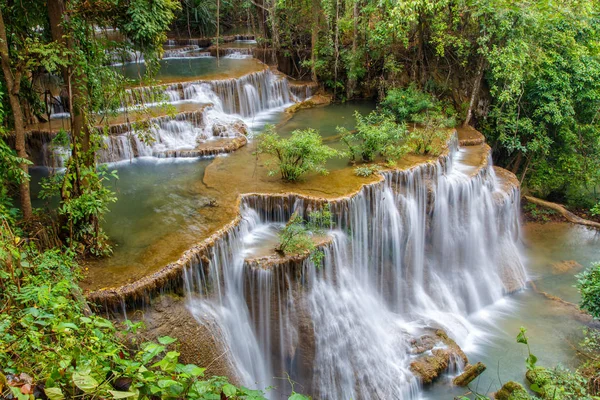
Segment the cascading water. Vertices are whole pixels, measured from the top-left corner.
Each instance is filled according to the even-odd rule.
[[[209,321],[218,326],[220,336],[228,351],[233,370],[241,381],[248,385],[252,385],[263,388],[271,385],[272,372],[269,360],[265,356],[265,348],[261,346],[253,329],[249,311],[244,296],[244,238],[249,236],[250,232],[260,224],[260,220],[256,212],[246,209],[243,213],[243,219],[237,228],[230,232],[227,238],[217,243],[214,248],[207,277],[203,276],[200,270],[190,268],[185,271],[186,290],[188,294],[189,309],[200,324]],[[214,294],[210,300],[196,298],[192,294],[196,292],[206,293],[206,283],[210,281],[214,290]]]
[[[468,319],[469,315],[497,301],[507,292],[523,287],[527,277],[519,255],[518,189],[501,184],[490,165],[472,169],[462,161],[463,154],[472,150],[453,147],[450,157],[406,171],[385,173],[383,182],[365,187],[351,199],[333,201],[334,225],[340,229],[330,232],[331,243],[325,247],[325,256],[321,267],[306,261],[302,264],[256,268],[244,264],[244,240],[259,223],[256,214],[246,207],[256,207],[262,222],[285,223],[293,211],[306,212],[305,201],[295,201],[290,208],[275,199],[248,198],[243,213],[244,221],[227,240],[219,243],[211,261],[209,276],[194,275],[191,268],[186,275],[191,310],[202,320],[201,314],[209,314],[221,327],[241,382],[250,385],[271,376],[282,377],[287,373],[302,385],[302,391],[321,399],[417,398],[419,385],[409,368],[411,360],[410,339],[419,336],[428,328],[443,329],[462,346],[468,346],[478,332]],[[203,293],[204,299],[192,296],[200,288],[212,287],[216,294]],[[270,394],[275,398],[282,397],[288,388]],[[244,338],[233,336],[242,333]]]

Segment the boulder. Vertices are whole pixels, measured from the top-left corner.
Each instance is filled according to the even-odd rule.
[[[458,359],[465,364],[468,362],[468,358],[459,346],[442,330],[433,331],[415,339],[411,344],[413,354],[420,354],[420,356],[411,362],[410,369],[420,379],[423,384],[430,384],[444,372],[454,360]]]

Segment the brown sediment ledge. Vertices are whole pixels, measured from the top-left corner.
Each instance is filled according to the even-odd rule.
[[[199,104],[183,103],[175,105],[149,107],[147,112],[132,111],[120,113],[113,117],[109,117],[105,123],[96,126],[97,130],[108,133],[110,135],[119,135],[131,130],[132,124],[144,121],[151,123],[159,123],[167,119],[185,119],[192,120],[195,118],[201,118],[206,108],[212,106],[209,104]],[[32,136],[39,135],[53,135],[62,129],[70,130],[70,119],[58,119],[42,123],[27,125],[28,135]]]
[[[296,266],[300,264],[310,257],[311,253],[310,251],[305,251],[300,253],[281,255],[274,251],[271,254],[257,257],[249,257],[245,259],[245,266],[252,268],[266,269],[270,269],[281,266],[290,265]],[[317,249],[321,249],[331,244],[333,239],[329,236],[318,237],[313,240]]]
[[[212,156],[220,154],[229,153],[237,150],[247,144],[247,138],[242,135],[231,138],[222,138],[205,142],[200,144],[195,149],[187,150],[170,150],[165,152],[160,155],[166,158],[183,157],[195,157]]]
[[[470,146],[481,145],[485,143],[485,137],[480,132],[469,126],[465,127],[461,126],[462,127],[456,128],[459,135],[459,144],[462,146]]]
[[[328,95],[316,94],[308,99],[295,104],[287,108],[286,108],[285,112],[291,114],[295,113],[303,109],[307,109],[312,108],[319,106],[325,106],[330,104],[332,100],[332,97]]]
[[[539,294],[545,297],[546,299],[557,302],[570,309],[575,313],[577,319],[583,322],[588,322],[592,321],[592,316],[581,310],[578,305],[567,301],[557,296],[555,296],[539,289],[534,281],[530,281],[529,284],[535,293]]]

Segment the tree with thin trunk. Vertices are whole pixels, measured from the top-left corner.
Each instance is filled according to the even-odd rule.
[[[23,160],[27,158],[25,138],[25,129],[22,109],[19,97],[21,79],[23,75],[22,68],[13,68],[9,52],[6,30],[2,10],[0,10],[0,61],[6,84],[10,104],[13,116],[15,137],[15,148],[18,156]],[[29,180],[28,167],[27,163],[21,162],[19,165],[26,177],[20,181],[20,201],[23,218],[27,220],[32,217],[32,210]]]

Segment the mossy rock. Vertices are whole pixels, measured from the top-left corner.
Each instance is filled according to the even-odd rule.
[[[501,389],[495,394],[494,398],[497,400],[528,400],[535,399],[529,395],[525,388],[520,384],[513,381],[509,381],[503,385]]]
[[[558,369],[552,370],[541,367],[537,367],[533,370],[527,371],[526,378],[531,384],[530,388],[538,394],[542,399],[549,400],[560,400],[589,399],[593,398],[587,393],[587,382],[585,378],[577,373],[564,369]]]
[[[430,384],[444,372],[448,367],[452,359],[457,357],[461,359],[464,364],[468,363],[467,357],[457,344],[442,330],[430,330],[430,332],[414,340],[412,344],[413,348],[413,354],[423,354],[410,363],[410,370],[419,378],[424,385]],[[440,342],[444,344],[445,348],[432,349]],[[431,351],[430,354],[425,355],[426,351]]]

